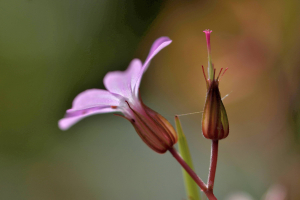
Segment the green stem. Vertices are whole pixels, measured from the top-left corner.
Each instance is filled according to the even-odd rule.
[[[179,150],[180,154],[184,160],[189,166],[193,171],[194,169],[193,164],[189,149],[187,141],[182,129],[182,127],[179,119],[178,116],[175,116],[176,130],[177,128],[178,138],[178,142]],[[187,196],[189,200],[201,200],[198,187],[194,180],[191,177],[183,168],[182,170]]]

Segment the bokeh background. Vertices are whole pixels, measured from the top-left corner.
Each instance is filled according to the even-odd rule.
[[[300,55],[300,2],[296,0],[237,1],[233,0],[219,1],[137,0],[0,0],[0,195],[0,199],[11,200],[79,200],[86,199],[121,200],[186,199],[180,166],[170,154],[159,155],[148,148],[141,140],[127,121],[111,114],[93,116],[81,121],[65,133],[57,128],[57,122],[71,106],[73,98],[82,91],[91,88],[104,88],[102,80],[106,72],[114,70],[125,70],[131,60],[136,57],[144,60],[153,41],[160,36],[169,36],[174,42],[155,57],[141,84],[141,95],[146,104],[163,115],[173,124],[174,115],[201,111],[204,105],[206,88],[200,65],[208,65],[204,29],[212,29],[212,57],[216,68],[229,67],[220,84],[221,96],[229,95],[224,101],[230,123],[230,133],[228,138],[221,141],[215,188],[215,195],[221,199],[228,199],[239,194],[246,194],[253,199],[261,199],[268,189],[280,185],[287,194],[287,199],[300,200]],[[208,172],[210,151],[210,142],[201,135],[201,113],[180,117],[190,146],[197,173],[205,180]]]

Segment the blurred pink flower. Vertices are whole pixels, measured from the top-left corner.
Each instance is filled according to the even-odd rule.
[[[118,115],[127,119],[131,122],[143,141],[151,148],[158,153],[163,153],[177,142],[177,136],[175,131],[168,121],[160,115],[143,104],[143,103],[139,96],[139,88],[142,77],[149,65],[152,58],[161,50],[172,42],[168,37],[159,37],[153,44],[144,64],[138,59],[132,60],[126,71],[116,71],[107,73],[104,79],[104,84],[107,90],[99,89],[93,89],[87,90],[79,94],[74,100],[71,109],[67,110],[64,118],[58,122],[60,129],[65,130],[69,129],[73,125],[82,119],[89,116],[102,113],[120,112],[124,115]]]
[[[288,198],[287,188],[285,186],[278,184],[274,184],[276,185],[271,186],[268,190],[264,196],[263,200],[287,200]]]
[[[254,200],[249,194],[242,192],[238,192],[231,194],[226,198],[224,199],[227,200]]]

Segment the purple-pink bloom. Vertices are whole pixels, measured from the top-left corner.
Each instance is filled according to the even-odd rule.
[[[82,119],[89,116],[102,113],[120,112],[124,115],[123,117],[129,120],[133,125],[139,135],[146,144],[155,151],[159,153],[163,153],[171,147],[177,142],[177,136],[175,130],[166,119],[151,109],[144,105],[139,95],[139,88],[142,77],[149,65],[153,57],[161,50],[172,42],[168,37],[159,37],[153,44],[144,64],[138,59],[133,59],[129,65],[126,71],[116,71],[107,73],[104,79],[104,84],[107,90],[99,89],[93,89],[87,90],[79,94],[74,100],[71,109],[67,110],[64,118],[58,122],[60,129],[65,130],[69,129],[73,125]]]

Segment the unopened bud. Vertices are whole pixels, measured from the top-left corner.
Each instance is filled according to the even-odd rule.
[[[212,72],[207,80],[206,77],[203,66],[202,67],[205,79],[206,79],[207,90],[207,94],[203,113],[202,122],[202,131],[205,138],[215,140],[219,140],[223,139],[227,137],[229,133],[229,124],[225,108],[222,101],[219,89],[219,85],[220,77],[224,75],[227,68],[221,76],[222,68],[217,78],[215,78],[215,69],[211,70],[210,69],[213,65],[211,61],[210,50],[211,50],[210,43],[210,35],[212,31],[208,30],[204,31],[205,32],[207,41],[207,48],[209,52],[209,65],[209,72]]]
[[[203,114],[202,123],[202,129],[204,137],[210,139],[214,140],[218,140],[223,139],[227,137],[229,133],[229,125],[227,116],[226,111],[221,98],[218,86],[218,81],[214,80],[210,83],[207,93],[205,105]]]

